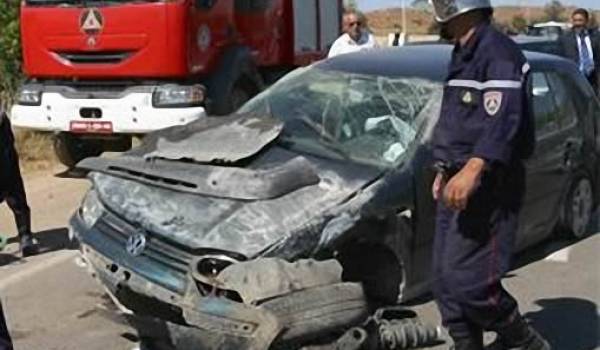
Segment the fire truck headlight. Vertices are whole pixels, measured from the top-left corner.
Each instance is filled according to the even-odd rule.
[[[191,85],[187,86],[181,85],[176,85],[164,85],[156,88],[153,94],[152,101],[154,107],[159,108],[193,107],[202,105],[205,99],[205,87],[201,85]]]
[[[18,97],[18,104],[22,105],[33,106],[37,106],[41,105],[42,96],[42,92],[40,88],[24,86],[20,91]]]

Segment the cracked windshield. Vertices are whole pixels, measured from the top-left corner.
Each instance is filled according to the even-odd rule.
[[[266,92],[258,96],[242,108],[239,112],[273,116],[285,122],[283,142],[292,148],[327,157],[349,159],[356,162],[372,164],[378,166],[392,166],[398,163],[422,126],[426,116],[424,112],[429,103],[436,103],[432,99],[433,93],[442,88],[437,84],[422,79],[396,78],[331,71],[313,67],[300,70],[288,76]]]

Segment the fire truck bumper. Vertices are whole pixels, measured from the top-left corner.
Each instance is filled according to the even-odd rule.
[[[201,107],[156,108],[152,105],[152,92],[132,92],[116,98],[69,98],[58,92],[42,92],[40,96],[40,103],[36,105],[15,104],[11,111],[11,120],[14,126],[18,127],[45,131],[81,133],[86,134],[142,134],[177,125],[183,125],[206,116],[205,108]]]

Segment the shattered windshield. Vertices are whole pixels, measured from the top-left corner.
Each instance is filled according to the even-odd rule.
[[[424,121],[431,112],[426,106],[436,103],[433,97],[435,92],[441,92],[441,86],[437,83],[415,78],[398,78],[325,70],[313,66],[295,71],[242,107],[240,113],[254,113],[258,115],[271,115],[285,122],[282,144],[295,149],[322,156],[334,158],[344,158],[357,162],[389,167],[398,164],[410,144],[415,138]]]

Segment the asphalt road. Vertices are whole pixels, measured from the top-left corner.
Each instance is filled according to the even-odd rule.
[[[67,221],[78,205],[88,186],[87,180],[64,178],[57,168],[54,173],[46,174],[38,173],[26,177],[26,185],[32,209],[34,230],[43,248],[42,254],[24,260],[17,257],[15,239],[0,255],[0,294],[16,348],[24,350],[108,350],[129,350],[136,346],[135,332],[119,317],[109,301],[105,298],[101,287],[76,263],[77,253],[67,249]],[[600,235],[596,234],[580,242],[553,241],[531,250],[521,257],[521,266],[506,279],[506,286],[519,300],[522,311],[539,331],[548,338],[556,350],[587,350],[600,349],[600,319],[598,305],[600,299]],[[439,322],[439,316],[433,303],[424,298],[423,303],[413,305],[424,320],[435,324]],[[16,235],[11,212],[3,204],[0,208],[0,232],[10,236]],[[448,346],[441,345],[433,349],[444,349]]]

